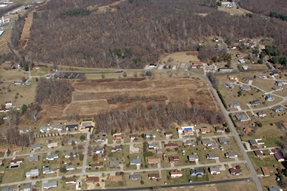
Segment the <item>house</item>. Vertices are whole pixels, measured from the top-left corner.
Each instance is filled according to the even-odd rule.
[[[94,125],[93,121],[84,121],[82,122],[81,123],[80,127],[81,125],[81,129],[89,129],[89,133],[93,127],[94,129]]]
[[[219,155],[217,154],[210,153],[206,155],[206,158],[210,160],[214,160],[219,159]]]
[[[193,62],[192,64],[192,68],[203,68],[203,63],[201,62]]]
[[[245,60],[243,59],[239,59],[238,61],[240,64],[244,64],[245,62]]]
[[[229,82],[226,82],[225,85],[227,88],[233,89],[234,87],[234,85]]]
[[[248,103],[251,105],[254,106],[256,105],[260,105],[260,101],[257,99],[255,100],[254,100]]]
[[[261,167],[261,170],[264,177],[269,177],[270,175],[269,169],[266,167]]]
[[[141,165],[141,160],[139,156],[137,156],[136,159],[134,159],[130,161],[130,165],[134,165],[139,166]]]
[[[230,138],[226,137],[222,137],[218,138],[219,143],[222,144],[229,144],[230,142]]]
[[[11,151],[12,153],[17,152],[19,152],[23,150],[23,147],[13,147]]]
[[[100,181],[99,177],[93,176],[87,176],[87,177],[86,181],[89,182],[96,183]]]
[[[12,102],[10,101],[6,101],[5,104],[5,108],[8,109],[8,108],[12,107]]]
[[[111,150],[112,154],[114,152],[121,152],[123,147],[120,145],[118,146],[112,147]]]
[[[114,134],[113,135],[113,140],[120,140],[124,139],[124,134],[122,133],[116,133]]]
[[[94,138],[94,141],[97,142],[105,142],[106,138],[104,137],[96,136],[98,137]]]
[[[118,168],[119,166],[119,162],[117,161],[110,161],[109,166],[111,168]]]
[[[184,144],[182,145],[187,146],[194,146],[192,147],[196,146],[196,143],[194,141],[188,140],[182,143]]]
[[[238,102],[233,103],[229,104],[230,109],[231,108],[235,108],[240,107],[240,103]]]
[[[148,157],[147,162],[149,165],[157,164],[161,162],[161,159],[159,158],[149,158]]]
[[[138,135],[136,134],[131,134],[130,137],[131,142],[133,142],[133,141],[138,139]]]
[[[282,154],[278,151],[278,153],[277,151],[274,155],[277,161],[280,162],[284,162],[285,160]]]
[[[38,143],[39,144],[35,144],[31,146],[31,150],[33,151],[40,150],[42,148],[42,144]]]
[[[153,174],[148,174],[148,178],[151,179],[160,179],[160,174],[158,173],[151,173]]]
[[[80,143],[82,141],[72,138],[68,140],[68,145],[71,145]]]
[[[213,166],[215,167],[209,167],[209,170],[210,174],[215,175],[216,175],[220,174],[220,170],[218,166]]]
[[[66,178],[65,180],[66,184],[76,184],[76,179],[74,178]]]
[[[65,152],[64,158],[66,158],[77,157],[78,155],[78,153],[76,152],[67,152],[66,154]]]
[[[157,144],[155,143],[150,143],[149,145],[148,143],[148,148],[151,149],[156,149],[157,148]]]
[[[188,156],[188,159],[190,162],[194,162],[199,161],[199,157],[197,153],[194,153]]]
[[[275,85],[278,86],[282,86],[283,85],[282,81],[275,81]]]
[[[266,117],[266,112],[262,110],[263,111],[260,111],[256,113],[258,117],[262,118],[265,117]]]
[[[266,79],[267,77],[267,75],[265,74],[254,74],[254,78],[262,78]]]
[[[270,73],[270,76],[273,77],[279,76],[279,72],[278,71],[274,71]]]
[[[78,130],[79,126],[78,128],[78,124],[69,124],[71,125],[66,125],[65,127],[66,131],[70,131],[75,130],[73,131]]]
[[[141,180],[142,176],[141,178],[141,174],[133,174],[129,176],[129,179],[134,181]]]
[[[238,54],[236,54],[236,57],[240,59],[244,58],[241,56],[243,55]]]
[[[254,139],[253,140],[249,140],[250,145],[256,147],[254,146],[258,147],[259,146],[258,142]]]
[[[218,126],[215,127],[215,132],[220,133],[225,131],[226,130],[222,127]]]
[[[252,84],[253,80],[253,78],[251,77],[245,77],[242,79],[248,83],[248,84]]]
[[[39,129],[40,132],[42,133],[46,133],[50,131],[51,130],[49,126],[41,126]]]
[[[76,170],[76,167],[72,165],[69,165],[64,168],[68,171],[75,170]]]
[[[262,157],[263,155],[263,151],[261,150],[255,150],[254,153],[257,157]]]
[[[16,191],[16,189],[12,188],[2,188],[1,191]]]
[[[22,129],[19,130],[20,135],[21,134],[23,134],[27,133],[32,132],[32,128],[30,127]]]
[[[282,112],[284,110],[283,106],[277,106],[272,108],[273,111],[279,113],[277,112]]]
[[[233,72],[233,68],[220,68],[219,67],[218,72]]]
[[[63,130],[62,124],[58,123],[58,124],[53,125],[53,130],[60,132]]]
[[[39,157],[39,155],[33,155],[35,156],[30,156],[28,159],[29,163],[30,162],[38,161]]]
[[[170,163],[179,163],[180,161],[180,160],[179,156],[171,156],[169,157],[168,158]]]
[[[179,147],[178,144],[174,143],[167,143],[169,144],[164,144],[164,147],[167,149],[174,149]]]
[[[35,185],[27,184],[23,186],[23,191],[35,191],[36,190],[36,186]]]
[[[92,152],[95,154],[103,154],[104,152],[104,148],[97,148]]]
[[[277,86],[279,87],[272,87],[272,90],[275,91],[282,91],[283,89],[283,87],[281,86]]]
[[[205,173],[204,169],[203,168],[199,168],[199,169],[194,170],[196,169],[193,170],[192,168],[190,171],[190,176],[202,177]]]
[[[45,189],[56,188],[57,186],[57,181],[51,181],[53,182],[43,183],[43,189]]]
[[[270,187],[269,186],[268,191],[282,191],[284,190],[279,187]]]
[[[201,143],[202,141],[202,145],[205,145],[203,146],[208,147],[212,149],[218,148],[218,145],[214,142],[216,141],[210,140],[202,140]]]
[[[6,148],[1,148],[0,151],[0,153],[4,153],[8,151],[10,149]]]
[[[251,90],[251,86],[247,85],[244,85],[239,88],[243,91],[250,91]]]
[[[274,97],[273,97],[269,94],[268,94],[264,96],[266,101],[274,101],[275,100]]]
[[[173,170],[175,171],[171,171],[170,174],[171,178],[176,178],[184,176],[183,175],[183,171],[181,170]]]
[[[163,149],[157,148],[156,150],[156,154],[158,154],[158,155],[163,153],[162,150]]]
[[[156,134],[147,133],[146,135],[145,133],[145,137],[148,139],[155,139],[156,138]]]
[[[26,173],[26,177],[29,178],[38,177],[39,175],[39,169],[32,169],[31,171],[27,172]]]
[[[20,165],[23,161],[24,163],[24,159],[22,158],[16,158],[10,161],[10,166],[16,165]]]
[[[205,126],[200,129],[200,130],[202,134],[211,133],[212,132],[210,128],[211,127],[207,127]]]
[[[46,160],[50,161],[54,161],[55,159],[59,158],[58,154],[51,154],[46,156]]]
[[[229,75],[229,80],[232,81],[237,81],[239,79],[234,75]]]
[[[229,171],[231,175],[240,175],[242,171],[241,167],[238,165],[236,165],[235,168],[230,168]]]
[[[252,132],[251,128],[247,126],[243,128],[243,132],[246,134],[250,134],[248,133]]]
[[[172,138],[173,136],[173,132],[165,132],[166,139],[167,138]]]
[[[111,182],[118,182],[122,181],[122,176],[111,176],[110,174],[109,179]]]
[[[58,146],[58,143],[56,142],[52,142],[54,143],[50,143],[46,146],[50,149],[51,148],[54,148]]]
[[[242,114],[236,114],[235,117],[238,121],[243,122],[249,121],[250,120],[245,113],[240,113]]]
[[[97,169],[104,168],[104,162],[98,162],[94,164],[89,165],[92,167],[90,168],[93,168]]]
[[[50,168],[48,164],[47,166],[44,166],[43,169],[43,173],[44,175],[51,174],[55,173],[55,170]]]
[[[188,126],[184,127],[179,127],[178,130],[178,134],[184,136],[194,135],[194,127],[192,126]]]
[[[225,153],[226,158],[237,158],[238,157],[238,153],[230,151],[226,152],[228,153]]]

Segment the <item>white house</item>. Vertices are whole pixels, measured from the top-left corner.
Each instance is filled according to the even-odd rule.
[[[49,149],[52,148],[59,146],[58,145],[58,143],[56,142],[52,142],[54,143],[50,143],[47,145]]]

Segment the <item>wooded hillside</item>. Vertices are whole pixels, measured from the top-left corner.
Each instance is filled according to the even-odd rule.
[[[275,42],[279,47],[282,54],[287,54],[287,44],[279,42],[287,42],[286,30],[287,22],[273,18],[267,20],[259,15],[253,14],[253,16],[232,16],[227,13],[216,10],[215,1],[211,0],[138,0],[126,1],[115,6],[115,11],[99,14],[96,9],[91,9],[89,5],[94,4],[106,3],[115,1],[97,0],[87,0],[77,4],[77,8],[74,3],[70,3],[60,0],[49,1],[43,8],[41,12],[35,13],[28,47],[22,53],[30,55],[35,60],[60,64],[79,66],[102,67],[117,67],[117,58],[121,68],[141,68],[147,63],[156,62],[161,54],[179,51],[195,50],[203,37],[218,36],[235,39],[242,38],[270,37],[275,39]],[[207,13],[206,17],[196,13]]]
[[[259,0],[261,1],[255,0],[241,0],[240,3],[240,5],[244,8],[256,13],[258,13],[268,15],[271,13],[269,12],[275,12],[287,15],[287,2],[283,0],[271,0],[273,1],[267,0]]]

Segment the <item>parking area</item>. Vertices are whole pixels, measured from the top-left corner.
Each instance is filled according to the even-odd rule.
[[[62,79],[83,79],[83,78],[85,74],[86,73],[82,73],[70,72],[63,72],[65,73],[61,73],[61,75],[60,75]]]

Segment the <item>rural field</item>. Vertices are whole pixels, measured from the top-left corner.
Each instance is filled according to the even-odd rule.
[[[172,102],[182,102],[191,107],[190,98],[193,98],[194,104],[210,109],[218,108],[208,87],[201,79],[193,77],[186,77],[184,78],[149,79],[143,78],[121,79],[105,79],[97,80],[77,81],[73,82],[74,91],[72,95],[72,99],[71,103],[67,105],[55,106],[48,105],[44,106],[42,112],[46,114],[41,116],[48,116],[53,119],[56,119],[77,113],[81,116],[91,117],[101,112],[108,111],[114,109],[129,108],[135,106],[140,103],[146,104],[152,102],[148,100],[141,100],[141,97],[154,98],[156,102],[163,102],[167,103]],[[135,98],[131,101],[122,101],[115,103],[107,102],[110,100],[125,96],[129,98]]]

